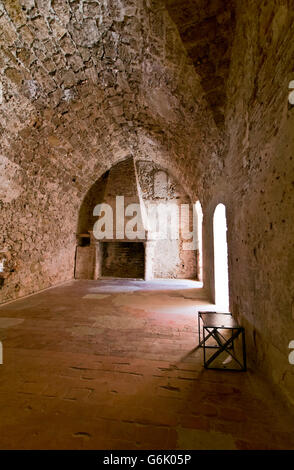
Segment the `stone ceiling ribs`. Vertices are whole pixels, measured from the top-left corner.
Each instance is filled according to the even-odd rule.
[[[181,0],[165,0],[166,6],[171,17],[177,26],[184,45],[188,54],[192,60],[196,70],[200,77],[207,101],[211,108],[214,116],[215,121],[218,127],[223,127],[226,101],[226,84],[229,72],[231,50],[235,24],[235,15],[234,0],[188,0],[184,2]]]

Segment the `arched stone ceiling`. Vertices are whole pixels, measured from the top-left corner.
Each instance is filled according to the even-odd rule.
[[[8,251],[11,258],[11,276],[0,293],[4,299],[26,294],[70,277],[73,269],[76,225],[80,205],[84,196],[93,183],[114,164],[130,156],[142,160],[151,160],[172,172],[190,196],[198,196],[204,187],[211,184],[215,175],[222,171],[222,141],[205,98],[199,77],[187,56],[176,27],[169,17],[162,1],[132,0],[75,1],[65,0],[3,0],[0,4],[0,196],[1,215],[0,248]],[[209,181],[204,170],[210,172]]]
[[[164,0],[171,17],[178,27],[181,38],[189,56],[192,60],[196,71],[201,78],[201,83],[206,95],[206,98],[212,110],[216,124],[223,129],[226,100],[227,100],[226,91],[227,82],[229,71],[231,54],[235,24],[235,0],[188,0],[183,2],[182,0]]]
[[[57,0],[4,0],[0,8],[1,82],[0,124],[2,133],[1,154],[25,171],[26,176],[47,172],[49,166],[52,177],[70,181],[75,177],[76,185],[87,186],[92,171],[101,173],[113,163],[133,151],[148,153],[146,142],[154,148],[156,141],[163,156],[162,147],[170,154],[166,157],[180,174],[190,158],[196,175],[200,173],[201,159],[218,153],[219,137],[206,104],[198,77],[185,57],[185,52],[174,27],[160,1],[115,1],[107,0],[96,2]]]

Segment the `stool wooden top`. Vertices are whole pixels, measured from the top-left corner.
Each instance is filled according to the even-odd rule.
[[[212,312],[200,311],[198,312],[201,316],[202,320],[205,327],[218,328],[240,328],[238,322],[234,319],[230,313],[222,313]]]

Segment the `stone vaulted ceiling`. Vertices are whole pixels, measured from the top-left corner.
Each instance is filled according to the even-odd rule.
[[[193,152],[190,158],[194,161],[193,182],[201,171],[200,155],[204,159],[206,154],[218,160],[214,143],[218,138],[198,77],[184,56],[184,50],[175,27],[166,13],[161,1],[149,2],[126,0],[118,2],[111,0],[89,2],[85,0],[76,1],[60,0],[1,0],[0,5],[0,131],[1,135],[0,152],[5,158],[3,165],[11,167],[16,186],[24,186],[20,172],[24,170],[26,183],[30,172],[36,187],[36,180],[44,176],[74,185],[77,190],[84,191],[95,179],[115,162],[135,152],[139,154],[146,146],[159,149],[160,159],[164,159],[162,146],[166,147],[166,163],[183,175],[183,165],[190,168],[188,153]],[[6,201],[14,200],[18,193],[17,188],[11,195],[3,194]],[[137,144],[140,139],[146,141],[146,145]],[[182,136],[188,141],[185,150]],[[152,155],[148,147],[145,153]]]
[[[200,76],[202,86],[206,94],[206,98],[211,107],[214,117],[216,123],[219,127],[223,127],[226,101],[226,86],[229,70],[231,50],[233,39],[235,18],[234,5],[234,0],[188,0],[183,2],[182,0],[165,0],[165,3],[171,17],[176,24],[178,28],[180,35],[188,54],[192,60],[197,72]]]
[[[32,285],[42,288],[72,276],[78,213],[82,201],[89,188],[113,165],[132,156],[137,160],[149,160],[167,169],[176,177],[187,193],[199,196],[223,170],[223,143],[206,100],[200,81],[181,41],[177,28],[160,0],[94,0],[0,0],[0,208],[1,212],[0,249],[9,254],[10,277],[1,293],[3,300],[32,292]],[[209,180],[205,173],[206,168],[211,169]]]

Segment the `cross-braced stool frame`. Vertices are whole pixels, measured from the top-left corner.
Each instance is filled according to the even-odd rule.
[[[235,371],[247,371],[246,356],[245,331],[243,327],[240,326],[232,316],[231,313],[223,313],[199,311],[198,314],[198,329],[199,343],[198,347],[203,347],[204,368],[209,369],[221,369]],[[219,367],[215,367],[211,366],[213,362],[222,352],[226,352],[238,364],[239,368]],[[241,334],[242,342],[242,360],[238,359],[235,353],[234,342]],[[207,349],[216,349],[215,353],[207,359]],[[229,338],[225,338],[219,330],[226,330],[230,332]],[[216,345],[206,344],[211,337],[216,341]],[[202,340],[201,337],[201,330],[200,319],[202,322]]]

